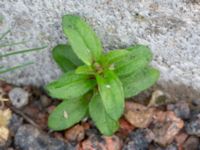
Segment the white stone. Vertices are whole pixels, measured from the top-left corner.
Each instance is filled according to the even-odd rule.
[[[16,88],[12,89],[9,93],[9,98],[13,106],[15,106],[17,108],[21,108],[26,105],[28,104],[29,100],[29,93],[23,89],[19,88]]]
[[[164,88],[173,91],[180,88],[185,87],[180,93],[185,94],[190,91],[191,87],[195,90],[200,90],[200,69],[199,65],[200,59],[200,0],[150,0],[146,1],[142,0],[58,0],[54,1],[50,0],[0,0],[0,14],[4,19],[0,26],[0,33],[9,28],[13,30],[8,39],[11,41],[29,40],[26,46],[31,47],[36,47],[44,43],[48,44],[48,48],[40,53],[34,53],[4,60],[0,63],[6,65],[14,64],[26,61],[35,61],[35,64],[23,70],[4,75],[7,80],[13,83],[21,84],[28,84],[43,85],[58,77],[61,72],[56,66],[51,57],[51,50],[57,43],[66,43],[61,27],[61,17],[65,14],[78,14],[86,19],[94,29],[101,39],[106,50],[111,49],[127,47],[135,43],[145,44],[150,46],[154,54],[154,60],[152,64],[161,71],[161,76],[159,82]],[[182,85],[184,86],[170,87],[173,85]]]

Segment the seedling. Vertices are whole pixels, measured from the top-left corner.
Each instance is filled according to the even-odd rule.
[[[143,45],[137,45],[124,49],[113,50],[106,53],[104,52],[100,40],[88,24],[78,16],[72,15],[65,15],[62,19],[62,25],[64,33],[68,39],[68,44],[60,44],[55,47],[52,52],[54,60],[55,60],[64,73],[58,80],[54,81],[46,86],[46,89],[51,96],[58,99],[62,99],[62,101],[49,116],[48,123],[49,127],[56,131],[65,129],[70,127],[82,120],[85,117],[90,116],[101,133],[105,135],[111,135],[118,130],[119,125],[118,120],[122,116],[124,109],[124,103],[125,99],[134,96],[153,85],[159,77],[159,71],[149,66],[149,64],[152,59],[152,54],[149,48]]]

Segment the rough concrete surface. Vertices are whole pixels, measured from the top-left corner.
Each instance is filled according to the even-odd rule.
[[[159,83],[164,88],[172,91],[181,89],[181,94],[191,93],[191,89],[200,90],[200,69],[199,65],[200,59],[200,0],[147,0],[149,1],[141,0],[55,0],[0,0],[0,15],[3,19],[0,23],[0,33],[9,28],[13,30],[6,40],[14,41],[29,40],[25,47],[36,47],[46,43],[49,47],[41,52],[1,60],[1,64],[7,65],[11,65],[29,60],[35,61],[35,64],[25,69],[3,75],[7,80],[13,83],[22,84],[28,84],[43,85],[58,77],[60,72],[51,58],[51,49],[58,43],[66,42],[61,29],[61,17],[65,14],[78,14],[85,18],[91,24],[98,35],[101,39],[106,50],[110,49],[126,47],[136,43],[146,44],[150,46],[154,54],[154,60],[152,64],[158,68],[161,72]],[[2,53],[12,49],[1,49]],[[22,46],[13,48],[24,48]]]

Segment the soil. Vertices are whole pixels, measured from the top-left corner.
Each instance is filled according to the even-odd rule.
[[[17,86],[1,81],[0,84],[0,99],[1,103],[0,114],[0,150],[200,150],[200,101],[196,100],[181,100],[174,102],[168,101],[171,97],[158,89],[149,90],[152,91],[146,95],[145,91],[143,94],[126,101],[126,105],[124,113],[119,122],[120,126],[119,130],[111,137],[101,135],[93,123],[89,118],[85,118],[81,122],[66,130],[58,132],[55,132],[48,128],[47,123],[49,115],[60,101],[53,99],[47,95],[43,89],[30,86]],[[142,98],[144,100],[137,101]]]

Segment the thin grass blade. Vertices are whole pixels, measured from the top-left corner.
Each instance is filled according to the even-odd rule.
[[[18,45],[24,44],[28,41],[19,41],[21,42],[16,42],[4,44],[0,45],[0,48],[8,47]]]
[[[33,64],[33,62],[29,62],[27,63],[26,63],[19,65],[9,68],[3,69],[2,65],[0,68],[0,74],[6,73],[20,68],[23,68],[29,65]]]
[[[7,53],[5,54],[0,55],[0,58],[7,57],[13,55],[15,55],[25,53],[33,52],[34,51],[38,51],[43,49],[47,47],[48,46],[44,46],[42,47],[30,49],[21,50]]]
[[[9,30],[8,30],[0,36],[0,40],[2,40],[5,36],[11,32],[10,28]]]

